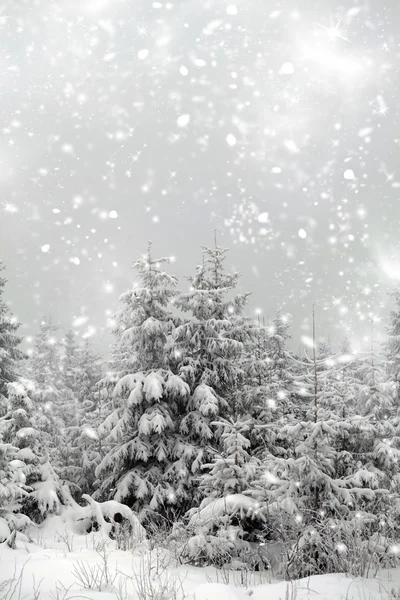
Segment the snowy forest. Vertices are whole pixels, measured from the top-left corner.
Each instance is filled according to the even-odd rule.
[[[400,221],[399,0],[0,0],[0,600],[400,600]]]
[[[301,356],[288,350],[289,320],[279,311],[268,321],[246,317],[247,294],[236,293],[240,274],[229,270],[229,253],[219,245],[203,249],[203,261],[189,278],[188,291],[182,291],[167,258],[157,258],[151,245],[135,263],[135,282],[119,299],[119,308],[113,318],[114,342],[109,360],[102,364],[88,340],[82,345],[71,330],[60,335],[49,318],[43,320],[29,358],[20,348],[19,326],[7,303],[6,278],[1,278],[0,331],[1,384],[0,455],[0,536],[4,546],[15,549],[19,539],[32,540],[32,530],[61,515],[75,534],[82,536],[103,531],[125,551],[149,540],[174,550],[177,563],[250,573],[273,572],[275,576],[290,580],[330,573],[348,573],[355,577],[368,577],[381,568],[395,567],[400,550],[400,384],[400,290],[395,288],[385,344],[372,344],[369,352],[355,352],[345,337],[338,348],[331,348],[326,338],[315,334],[316,318],[313,314],[314,334]]]

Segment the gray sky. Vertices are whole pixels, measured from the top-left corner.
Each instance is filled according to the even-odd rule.
[[[370,319],[385,317],[388,304],[387,292],[400,279],[399,228],[400,191],[398,110],[399,40],[396,30],[400,15],[398,0],[347,2],[301,0],[269,2],[265,0],[159,0],[11,0],[0,2],[1,125],[0,150],[0,252],[6,263],[9,282],[7,295],[28,336],[36,332],[40,318],[49,313],[64,329],[73,323],[80,335],[92,335],[97,346],[106,351],[109,339],[104,333],[109,316],[133,277],[129,267],[151,239],[157,253],[176,257],[171,270],[180,276],[193,273],[201,258],[199,246],[211,244],[215,227],[221,244],[231,248],[230,266],[243,272],[242,291],[252,291],[250,314],[258,307],[270,314],[279,306],[292,315],[292,332],[295,348],[303,335],[308,335],[312,301],[316,302],[319,329],[337,341],[346,330],[357,345],[370,331]]]

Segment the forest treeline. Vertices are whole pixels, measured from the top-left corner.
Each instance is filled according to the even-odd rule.
[[[20,349],[18,327],[4,296],[6,280],[0,278],[0,538],[5,539],[16,529],[23,529],[32,520],[37,523],[88,493],[99,502],[112,498],[133,508],[147,528],[156,522],[172,538],[182,540],[182,557],[192,563],[255,567],[261,545],[276,541],[286,546],[285,575],[291,577],[346,570],[346,560],[359,575],[367,554],[374,565],[390,564],[400,552],[400,480],[399,471],[400,443],[400,289],[393,292],[394,307],[387,322],[387,341],[365,353],[354,353],[346,337],[335,351],[325,339],[315,340],[301,356],[288,350],[289,324],[279,310],[270,322],[246,317],[247,294],[237,294],[238,275],[225,268],[227,251],[219,246],[203,249],[203,261],[190,278],[190,290],[181,292],[165,258],[153,258],[151,245],[135,264],[137,284],[122,294],[113,322],[114,341],[109,362],[102,364],[87,339],[82,343],[71,329],[63,338],[49,320],[43,320],[29,359]]]

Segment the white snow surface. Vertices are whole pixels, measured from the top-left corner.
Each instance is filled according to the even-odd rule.
[[[0,544],[0,586],[15,573],[19,575],[23,568],[21,591],[18,585],[13,594],[5,596],[8,600],[16,600],[20,598],[33,599],[33,577],[36,583],[40,582],[40,600],[54,600],[57,586],[69,588],[64,599],[118,600],[117,588],[126,575],[135,579],[135,574],[146,577],[146,565],[152,560],[168,565],[159,578],[160,584],[168,582],[169,587],[176,587],[176,593],[162,594],[158,597],[191,600],[281,600],[288,598],[299,600],[389,600],[391,590],[400,588],[400,569],[380,573],[376,579],[351,578],[341,574],[315,576],[291,583],[279,581],[268,582],[268,574],[253,573],[245,574],[243,586],[241,573],[233,571],[229,572],[229,582],[225,583],[227,574],[211,567],[198,568],[187,565],[175,565],[173,556],[168,555],[167,550],[148,550],[140,546],[134,551],[117,551],[115,543],[100,532],[83,535],[72,534],[66,523],[65,516],[52,516],[42,526],[32,528],[28,531],[29,537],[18,534],[15,551],[4,544]],[[95,548],[101,542],[106,542],[109,555],[109,568],[112,573],[120,572],[112,586],[102,590],[84,589],[77,581],[73,571],[80,562],[93,567],[101,564],[101,559]],[[131,580],[127,588],[129,600],[139,600],[139,594]],[[67,549],[67,537],[71,547]]]
[[[232,494],[223,498],[219,498],[210,502],[207,500],[203,501],[199,509],[193,509],[190,511],[192,515],[188,526],[196,526],[197,524],[206,523],[213,520],[216,517],[220,517],[226,514],[233,514],[239,512],[251,516],[255,514],[259,508],[259,504],[249,497],[242,494]]]

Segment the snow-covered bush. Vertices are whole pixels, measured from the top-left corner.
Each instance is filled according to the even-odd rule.
[[[83,535],[93,532],[99,532],[112,539],[116,540],[118,549],[126,550],[146,545],[146,532],[135,513],[127,506],[116,501],[97,502],[87,495],[83,495],[82,499],[86,501],[87,505],[83,507],[74,503],[65,511],[64,516],[68,527],[75,533]]]
[[[60,480],[49,461],[49,459],[41,440],[42,436],[38,428],[38,416],[35,410],[34,401],[28,396],[31,392],[28,381],[23,380],[8,384],[8,411],[0,423],[0,430],[4,439],[16,446],[16,458],[19,462],[26,484],[24,497],[21,503],[20,511],[39,524],[49,514],[60,514],[61,506],[68,505],[71,501],[69,490]]]
[[[0,542],[5,541],[17,524],[16,515],[21,509],[21,502],[28,494],[27,488],[25,484],[26,480],[24,470],[25,464],[17,458],[18,448],[8,444],[0,443]]]
[[[189,538],[184,553],[185,558],[197,565],[212,564],[217,566],[228,565],[235,569],[259,567],[260,559],[257,547],[247,541],[250,532],[262,528],[264,519],[258,503],[243,494],[232,494],[227,496],[213,500],[205,499],[198,509],[193,509],[188,513],[190,517],[188,527],[192,534]]]

